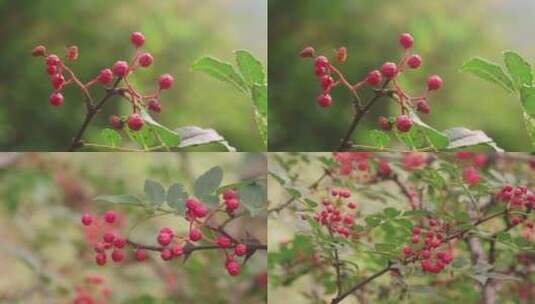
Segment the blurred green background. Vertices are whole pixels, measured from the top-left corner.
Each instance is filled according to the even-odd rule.
[[[117,1],[97,0],[0,0],[0,36],[3,42],[0,51],[0,98],[4,105],[0,109],[0,150],[5,151],[65,151],[69,142],[82,123],[84,115],[81,92],[70,86],[65,91],[65,105],[58,109],[47,105],[51,88],[42,60],[31,57],[29,51],[37,44],[44,44],[52,52],[64,55],[64,48],[74,44],[80,46],[79,60],[71,65],[81,80],[89,81],[103,68],[111,66],[116,60],[130,58],[134,51],[129,41],[130,32],[141,31],[146,37],[145,50],[153,54],[155,61],[151,68],[138,71],[130,79],[143,92],[153,91],[158,75],[169,72],[175,76],[176,86],[162,94],[163,111],[157,118],[163,125],[173,128],[191,125],[215,129],[240,151],[261,151],[265,149],[257,130],[251,102],[233,88],[217,81],[202,73],[190,71],[190,65],[199,57],[209,54],[233,62],[233,49],[248,49],[265,63],[267,55],[267,0],[174,0],[164,1],[142,0]],[[89,142],[96,142],[100,130],[107,125],[107,115],[115,113],[127,114],[128,102],[116,98],[109,103],[85,136]],[[198,148],[204,150],[221,148],[216,146]]]
[[[94,264],[94,250],[87,241],[80,220],[81,213],[101,214],[110,208],[127,218],[123,233],[147,216],[143,209],[124,205],[115,205],[93,200],[98,194],[142,194],[144,179],[152,179],[167,187],[176,182],[182,183],[188,191],[197,177],[213,166],[221,166],[224,172],[223,185],[231,184],[245,179],[266,176],[266,160],[264,155],[252,153],[118,153],[0,153],[0,238],[0,268],[3,274],[0,278],[0,303],[72,303],[76,287],[83,285],[87,275],[101,275],[105,280],[104,286],[111,289],[112,295],[107,303],[149,304],[180,303],[266,303],[265,279],[267,263],[265,252],[257,252],[242,269],[241,275],[231,279],[223,268],[224,258],[220,252],[208,251],[192,255],[185,264],[178,260],[163,263],[157,253],[149,253],[149,257],[143,264],[132,261],[131,249],[126,250],[126,259],[120,266],[110,261],[102,268]],[[156,244],[155,236],[162,227],[170,227],[179,233],[186,233],[189,224],[181,217],[170,215],[148,219],[130,233],[129,237],[143,244]],[[227,227],[230,234],[241,237],[247,232],[265,245],[267,241],[267,221],[264,215],[253,217],[245,216],[235,220]]]
[[[523,125],[521,108],[518,98],[458,70],[465,61],[474,56],[481,56],[502,64],[502,51],[510,49],[518,51],[528,59],[533,59],[535,44],[535,2],[530,0],[483,0],[461,1],[439,0],[432,1],[410,0],[341,0],[333,1],[311,0],[270,0],[268,6],[269,31],[268,35],[269,47],[270,114],[269,119],[270,151],[325,151],[334,149],[351,122],[350,95],[343,88],[336,88],[332,95],[336,103],[327,110],[317,107],[315,100],[321,91],[313,72],[313,64],[309,61],[300,59],[297,55],[302,48],[310,45],[320,52],[330,56],[336,47],[347,46],[349,58],[341,68],[353,83],[363,78],[370,70],[378,68],[386,61],[399,61],[402,51],[398,43],[399,33],[410,32],[415,38],[414,51],[423,57],[423,65],[419,70],[408,72],[402,82],[409,92],[421,92],[425,87],[425,79],[432,74],[440,74],[444,81],[444,87],[430,98],[431,113],[423,118],[430,125],[440,130],[459,126],[483,130],[507,151],[530,151],[527,134]],[[361,131],[376,127],[377,117],[382,114],[394,115],[398,112],[393,103],[378,102],[359,128]],[[357,141],[362,140],[362,131],[356,135]]]

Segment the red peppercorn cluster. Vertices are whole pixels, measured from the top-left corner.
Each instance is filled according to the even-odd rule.
[[[451,249],[445,249],[443,248],[446,243],[444,241],[446,225],[437,220],[433,219],[429,219],[426,221],[427,227],[414,226],[412,229],[411,243],[402,247],[402,252],[407,262],[413,262],[420,261],[421,269],[425,272],[438,273],[444,269],[449,264],[454,260],[451,254]]]
[[[46,71],[50,77],[52,86],[54,90],[49,97],[49,103],[54,106],[61,106],[64,102],[64,98],[61,92],[64,87],[70,84],[76,85],[90,99],[89,88],[96,84],[109,85],[116,79],[116,87],[120,80],[124,81],[125,86],[118,89],[122,96],[130,102],[132,106],[132,113],[124,119],[116,115],[109,116],[109,124],[116,129],[122,129],[126,123],[131,130],[136,131],[140,130],[144,124],[144,120],[140,113],[140,109],[147,108],[154,112],[161,112],[160,95],[161,91],[171,88],[174,83],[174,78],[169,74],[163,74],[158,79],[158,86],[154,93],[145,95],[136,90],[128,81],[128,76],[134,72],[140,67],[147,68],[153,63],[154,59],[150,53],[141,51],[145,41],[145,37],[140,32],[135,32],[131,34],[130,40],[136,49],[134,54],[129,62],[121,60],[117,61],[109,68],[102,69],[95,78],[86,83],[82,83],[74,73],[58,55],[54,54],[48,55],[45,47],[41,45],[34,48],[32,54],[37,57],[45,57]],[[67,47],[66,60],[71,61],[77,60],[78,56],[78,46]]]
[[[347,238],[351,236],[351,230],[354,224],[355,211],[357,207],[356,203],[347,201],[351,196],[351,191],[344,189],[332,189],[330,192],[331,198],[322,200],[322,209],[314,215],[314,220],[328,229],[331,234],[337,234],[343,237]]]
[[[117,221],[117,214],[113,211],[108,211],[98,218],[86,213],[81,216],[81,223],[86,226],[96,225],[100,221],[106,223],[99,232],[98,241],[95,242],[94,248],[96,253],[95,262],[102,266],[106,264],[109,256],[116,263],[124,262],[126,247],[131,249],[135,260],[142,262],[148,257],[148,250],[160,251],[160,258],[166,262],[182,256],[190,254],[196,248],[195,243],[202,240],[215,246],[214,249],[221,249],[225,255],[225,267],[229,275],[234,276],[240,274],[240,264],[236,261],[238,257],[243,257],[249,254],[249,249],[246,243],[239,242],[220,230],[209,225],[205,222],[216,212],[226,212],[231,217],[240,206],[239,196],[235,190],[227,189],[222,193],[222,203],[217,208],[211,209],[197,199],[191,198],[185,201],[185,219],[189,222],[187,235],[180,235],[168,227],[161,228],[155,240],[162,247],[145,246],[134,243],[122,237],[112,225]],[[207,238],[203,233],[204,228],[217,235],[215,239]]]
[[[377,165],[376,174],[381,177],[387,177],[392,174],[392,170],[390,166],[386,160],[381,158],[374,158],[376,154],[374,154],[367,152],[337,152],[333,154],[335,160],[338,164],[340,168],[340,175],[349,175],[353,172],[369,172],[370,166],[370,161],[374,161]]]
[[[75,293],[74,297],[70,303],[77,304],[107,304],[112,295],[112,290],[105,285],[105,281],[103,277],[98,275],[87,275],[82,283],[76,284],[75,289]]]
[[[507,204],[507,208],[514,214],[509,214],[509,222],[514,226],[518,225],[524,222],[530,229],[533,228],[533,223],[529,221],[527,217],[523,215],[515,215],[513,211],[518,211],[522,213],[530,213],[535,206],[535,194],[529,190],[526,186],[520,186],[514,187],[511,185],[504,185],[495,196],[499,199]]]
[[[413,123],[408,115],[409,109],[413,109],[419,112],[426,114],[430,112],[430,108],[427,102],[430,92],[438,90],[442,87],[443,81],[438,75],[432,75],[427,78],[427,89],[425,94],[420,96],[411,96],[401,88],[397,80],[400,74],[408,69],[418,69],[422,63],[422,59],[420,55],[411,52],[414,41],[413,37],[409,33],[400,34],[399,43],[405,50],[404,54],[398,63],[390,62],[385,62],[380,69],[370,71],[365,78],[355,84],[350,84],[343,75],[329,60],[326,56],[316,54],[315,48],[307,47],[299,53],[302,58],[314,58],[314,71],[320,83],[321,93],[317,98],[317,102],[320,107],[327,108],[334,102],[330,94],[331,90],[339,85],[345,86],[356,95],[358,90],[364,86],[385,88],[390,82],[392,85],[390,96],[399,104],[401,114],[394,119],[389,119],[383,116],[379,117],[378,122],[380,128],[386,131],[390,131],[394,124],[399,132],[409,132]],[[347,49],[343,47],[337,50],[335,54],[335,58],[338,63],[344,63],[347,59]]]

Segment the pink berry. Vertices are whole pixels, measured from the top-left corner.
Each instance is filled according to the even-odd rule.
[[[410,247],[408,246],[404,246],[402,249],[402,253],[406,256],[408,256],[412,254],[412,251]]]
[[[49,66],[54,66],[59,65],[61,61],[60,60],[58,56],[54,54],[50,54],[46,59],[46,65]]]
[[[104,215],[104,219],[107,223],[111,224],[115,222],[117,216],[116,215],[115,211],[111,210],[107,210]]]
[[[192,241],[198,241],[202,239],[202,232],[200,230],[196,229],[192,229],[189,234],[189,239]]]
[[[113,243],[114,247],[119,249],[124,248],[122,247],[126,246],[126,242],[127,243],[125,239],[121,238],[116,238],[114,242]]]
[[[238,244],[235,248],[235,250],[234,251],[237,256],[244,256],[247,252],[247,246],[244,244]]]
[[[415,234],[420,234],[421,232],[421,228],[417,226],[416,226],[412,228],[412,233]]]
[[[408,116],[404,115],[401,115],[396,118],[396,126],[399,131],[404,133],[409,131],[411,129],[412,125],[412,121]]]
[[[416,107],[418,111],[422,113],[427,114],[430,112],[430,108],[425,99],[421,99],[416,102]]]
[[[324,75],[320,77],[320,82],[322,90],[323,91],[328,91],[331,87],[333,85],[334,81],[332,77],[328,75]]]
[[[131,35],[130,39],[132,43],[135,47],[139,48],[143,46],[145,41],[145,38],[143,34],[139,32],[133,32]]]
[[[172,86],[174,82],[174,78],[169,74],[164,74],[159,77],[159,84],[160,90],[164,90],[168,89]]]
[[[142,117],[137,113],[133,113],[127,118],[127,122],[128,126],[131,130],[136,131],[140,130],[143,126],[144,125],[144,121]]]
[[[49,97],[49,103],[53,106],[61,106],[64,102],[64,98],[62,94],[58,92],[53,92]]]
[[[160,102],[156,99],[151,99],[150,101],[149,99],[148,106],[149,110],[156,112],[161,112],[161,106]]]
[[[226,268],[229,275],[233,276],[237,276],[240,272],[240,266],[237,262],[233,261],[229,261],[226,265]]]
[[[420,240],[419,235],[414,235],[411,237],[411,241],[413,244],[417,244]]]
[[[208,213],[208,209],[206,207],[202,205],[197,205],[193,210],[194,213],[196,217],[201,218],[205,217]]]
[[[302,58],[310,58],[314,56],[315,54],[315,49],[312,47],[306,47],[300,52],[299,56]]]
[[[470,185],[474,185],[479,183],[481,180],[481,178],[477,171],[474,167],[468,167],[464,169],[463,174],[463,178],[466,183]]]
[[[371,86],[376,86],[380,84],[382,80],[382,76],[380,71],[378,70],[373,70],[367,75],[366,79],[366,83]]]
[[[138,63],[139,61],[140,66],[144,67],[148,67],[152,64],[153,60],[153,56],[149,53],[143,53],[139,58]]]
[[[67,59],[71,61],[75,61],[78,57],[79,51],[77,46],[71,46],[67,48]]]
[[[319,56],[315,59],[314,63],[316,67],[328,67],[329,65],[329,60],[324,56]]]
[[[111,256],[113,261],[116,263],[119,263],[123,261],[124,259],[124,252],[121,250],[117,249],[113,251]]]
[[[356,209],[357,207],[357,205],[355,203],[351,202],[349,203],[348,204],[348,208],[352,209]]]
[[[174,256],[177,257],[181,256],[183,253],[183,247],[180,246],[180,245],[176,245],[172,247],[172,251]]]
[[[442,78],[437,75],[431,75],[427,80],[428,90],[431,91],[440,89],[443,83]]]
[[[191,198],[189,199],[187,199],[185,205],[187,209],[194,210],[196,207],[200,205],[200,202],[195,199]]]
[[[145,260],[147,256],[145,250],[141,249],[136,249],[135,253],[135,257],[137,261],[141,262]]]
[[[239,200],[234,198],[232,199],[226,200],[225,202],[227,209],[232,210],[238,209],[240,205]]]
[[[107,261],[106,255],[103,253],[97,253],[95,256],[95,260],[98,265],[102,266],[106,264],[106,259]]]
[[[55,75],[56,73],[57,75],[58,70],[56,66],[47,66],[46,69],[47,74],[51,76]]]
[[[128,63],[124,61],[117,61],[117,62],[113,64],[112,69],[113,74],[117,77],[120,78],[124,78],[126,75],[127,77],[129,66],[128,68]]]
[[[415,69],[419,68],[421,66],[422,60],[420,56],[415,54],[413,55],[412,55],[408,58],[407,63],[410,68]]]
[[[168,248],[163,248],[160,255],[162,259],[166,261],[171,260],[174,256],[172,250]]]
[[[237,198],[236,192],[235,191],[230,189],[225,189],[223,193],[223,199],[226,200],[233,199]],[[534,159],[533,158],[535,164],[535,157]],[[534,166],[535,168],[535,165]]]
[[[116,115],[111,115],[109,118],[109,122],[110,126],[111,126],[116,129],[119,130],[123,129],[124,125],[124,121]]]
[[[32,51],[32,55],[36,57],[45,56],[46,52],[46,48],[42,45],[37,45]]]
[[[230,247],[232,243],[232,240],[229,238],[225,236],[219,236],[217,239],[217,243],[219,247],[225,249]]]
[[[395,77],[398,72],[398,68],[396,64],[391,62],[385,62],[381,68],[381,71],[382,75],[388,79],[391,79]]]
[[[332,103],[332,99],[330,95],[328,94],[323,94],[319,96],[318,95],[317,102],[319,106],[325,108],[329,107]]]
[[[411,34],[407,33],[404,33],[400,35],[399,40],[400,44],[406,49],[408,49],[412,47],[414,40],[414,39]]]
[[[378,119],[378,124],[381,129],[385,131],[389,131],[392,129],[392,125],[388,119],[389,118],[383,117],[385,116],[380,116]]]
[[[173,239],[173,235],[168,233],[160,233],[157,238],[158,243],[163,246],[166,246],[170,244]]]
[[[83,225],[87,226],[91,225],[91,224],[93,220],[92,216],[91,215],[86,213],[87,214],[83,214],[81,218],[81,221]]]
[[[113,79],[113,73],[111,69],[104,69],[102,70],[101,70],[97,78],[97,81],[102,84],[105,85],[111,83],[111,82]]]
[[[54,89],[58,90],[62,88],[65,82],[65,79],[63,75],[61,74],[56,74],[51,77],[51,82]]]
[[[105,234],[104,232],[103,238],[104,242],[109,243],[113,243],[115,239],[116,238],[114,233],[110,232],[106,232]]]

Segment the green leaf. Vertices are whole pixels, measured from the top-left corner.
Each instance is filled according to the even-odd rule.
[[[166,197],[166,193],[164,187],[159,183],[155,181],[151,180],[146,180],[144,186],[144,190],[145,194],[149,200],[153,207],[158,207],[163,203],[165,202]]]
[[[205,203],[212,206],[217,204],[217,195],[216,197],[217,190],[221,183],[223,178],[223,170],[219,167],[213,167],[197,178],[194,184],[194,195],[199,199]]]
[[[533,79],[532,70],[530,64],[525,60],[517,53],[510,51],[504,52],[504,59],[506,67],[514,82],[517,88],[521,88],[525,85],[531,86]]]
[[[520,92],[521,100],[523,107],[524,111],[531,117],[535,117],[535,86],[527,85],[523,85]]]
[[[267,102],[268,96],[267,85],[263,84],[254,84],[251,91],[253,100],[255,107],[255,115],[256,123],[265,145],[267,146],[268,130],[267,123],[268,119],[267,117],[268,109]]]
[[[527,132],[530,138],[531,145],[535,148],[535,118],[530,117],[526,112],[523,112],[523,116],[525,125],[527,130]]]
[[[394,208],[390,207],[384,209],[383,212],[387,218],[393,218],[399,215],[400,213],[399,211]]]
[[[143,110],[140,113],[146,124],[143,128],[149,127],[153,131],[151,136],[155,137],[152,142],[160,143],[168,147],[176,147],[180,145],[181,141],[181,136],[176,132],[161,125],[153,119],[147,111]]]
[[[158,143],[155,139],[150,128],[151,127],[142,127],[141,129],[137,131],[133,131],[128,128],[123,128],[124,131],[130,139],[131,140],[137,144],[142,148],[146,150],[157,145]]]
[[[264,68],[261,62],[254,57],[251,53],[245,50],[235,50],[236,61],[240,71],[245,80],[249,86],[256,84],[264,84],[265,80],[265,73]]]
[[[255,182],[250,182],[252,183],[243,184],[238,187],[238,191],[240,199],[240,203],[247,209],[252,216],[256,216],[260,212],[265,209],[267,198],[267,194],[265,187],[261,183]]]
[[[499,85],[509,92],[514,92],[515,90],[514,86],[511,79],[505,73],[502,68],[498,65],[485,60],[481,58],[476,57],[471,59],[464,64],[460,69],[462,71],[471,73],[483,79],[493,83]]]
[[[401,140],[408,146],[416,149],[426,148],[430,146],[436,150],[441,150],[445,149],[449,145],[449,141],[447,136],[441,132],[429,126],[419,119],[415,112],[411,111],[409,115],[414,124],[413,128],[407,133],[401,133],[400,136]]]
[[[187,126],[174,130],[180,136],[182,140],[179,146],[181,148],[193,147],[203,145],[215,143],[224,146],[227,151],[231,152],[235,152],[236,150],[234,147],[230,146],[228,142],[220,135],[216,131],[212,129],[204,129],[199,127],[193,126]]]
[[[381,149],[385,147],[389,144],[390,140],[390,136],[385,132],[378,130],[372,130],[368,132],[368,136],[371,145]]]
[[[444,133],[449,139],[449,144],[447,149],[455,149],[478,145],[483,144],[490,146],[498,152],[503,152],[503,150],[496,145],[493,139],[487,136],[483,131],[477,130],[470,130],[466,128],[462,127],[458,127],[445,130]]]
[[[192,64],[192,69],[196,71],[200,71],[204,72],[213,77],[219,80],[229,83],[233,85],[239,90],[247,94],[249,91],[243,77],[230,63],[222,61],[216,58],[209,56],[204,56]]]
[[[105,145],[111,147],[116,147],[120,146],[122,139],[120,134],[116,131],[112,129],[106,128],[101,131],[101,138],[102,138]]]
[[[373,227],[374,227],[380,224],[381,223],[381,219],[379,217],[375,216],[372,215],[365,218],[365,222],[366,222],[368,226]]]
[[[168,206],[176,210],[177,214],[183,214],[185,211],[185,201],[188,197],[188,193],[186,192],[181,184],[175,183],[169,189],[168,188],[166,201]]]
[[[139,205],[143,205],[143,200],[138,197],[134,195],[128,194],[124,194],[122,195],[100,195],[94,198],[95,201],[103,201],[115,204],[124,204]]]

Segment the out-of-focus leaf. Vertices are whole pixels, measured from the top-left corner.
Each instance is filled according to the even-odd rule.
[[[159,183],[155,181],[151,180],[146,180],[144,186],[144,192],[147,197],[152,205],[154,207],[158,207],[165,202],[166,197],[166,193],[164,187]]]
[[[182,141],[178,147],[183,148],[197,146],[207,144],[215,143],[219,144],[223,146],[230,152],[235,152],[236,150],[234,147],[230,146],[228,142],[220,135],[216,131],[212,129],[203,129],[199,127],[193,126],[187,126],[175,130],[179,135],[182,139]]]
[[[471,59],[464,64],[460,69],[462,71],[471,73],[483,79],[493,83],[499,85],[507,91],[511,93],[515,91],[513,83],[500,66],[496,64],[490,62],[484,59],[476,57]]]

